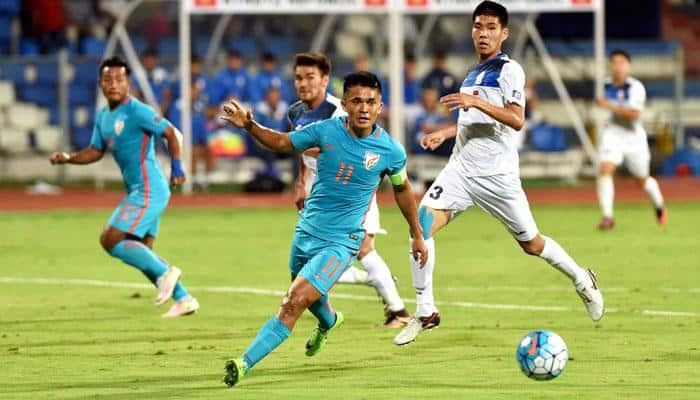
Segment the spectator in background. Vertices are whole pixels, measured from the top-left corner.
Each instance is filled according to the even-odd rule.
[[[208,145],[208,134],[209,136],[206,94],[202,89],[201,81],[193,77],[191,81],[190,93],[192,109],[191,116],[192,120],[191,133],[192,152],[191,165],[191,175],[194,179],[195,188],[206,191],[209,186],[210,177],[215,165],[215,158]],[[182,130],[182,99],[178,96],[168,111],[167,117],[178,129]],[[204,163],[205,170],[204,174],[197,172],[202,171],[198,168],[200,163]],[[194,59],[193,64],[197,64]]]
[[[218,73],[214,79],[209,95],[210,99],[210,105],[218,110],[219,105],[226,101],[228,98],[233,97],[244,103],[250,103],[251,99],[250,93],[251,89],[251,78],[244,66],[243,58],[238,50],[229,50],[227,54],[227,64],[225,68]]]
[[[440,97],[459,91],[460,86],[456,78],[448,72],[445,66],[446,62],[446,53],[442,51],[439,51],[435,53],[433,61],[433,68],[423,80],[420,88],[432,88],[437,90]]]
[[[199,96],[207,106],[209,103],[209,99],[208,90],[210,90],[210,78],[205,75],[202,71],[202,64],[201,59],[195,55],[190,58],[190,68],[191,82],[196,85],[199,93]],[[172,98],[176,101],[180,98],[180,85],[179,76],[175,76],[171,85]],[[209,115],[210,119],[214,117],[214,115]]]
[[[260,70],[253,80],[251,94],[251,101],[255,104],[265,100],[268,92],[272,87],[276,88],[281,92],[285,81],[284,77],[278,68],[275,55],[269,52],[262,53],[261,62],[261,66]]]
[[[21,14],[22,24],[25,29],[25,34],[35,38],[39,44],[41,53],[48,54],[55,52],[66,45],[66,41],[65,32],[67,23],[62,0],[24,0],[22,4]]]
[[[404,104],[414,104],[419,102],[420,90],[420,82],[416,74],[416,60],[414,55],[408,54],[405,59],[404,72]]]
[[[255,119],[260,123],[265,126],[280,132],[284,132],[289,130],[289,124],[287,117],[288,104],[282,98],[282,94],[280,88],[273,84],[265,93],[265,98],[255,104],[254,113]],[[256,143],[257,148],[257,152],[266,163],[266,169],[270,171],[274,170],[273,162],[278,156],[274,153]]]
[[[422,136],[454,125],[455,119],[451,117],[447,110],[439,102],[438,90],[431,88],[426,88],[421,91],[421,112],[416,119],[414,124],[411,149],[413,153],[422,154],[426,154],[433,153],[439,155],[448,156],[451,154],[454,143],[454,138],[446,141],[434,151],[430,151],[422,148],[420,144]]]
[[[158,104],[162,115],[166,114],[170,108],[172,100],[171,83],[169,72],[164,68],[158,65],[158,55],[155,49],[149,48],[142,53],[142,63],[146,72],[147,80],[152,89],[155,100]],[[146,100],[143,90],[138,86],[138,82],[134,80],[135,86],[134,92],[137,98],[145,102]]]

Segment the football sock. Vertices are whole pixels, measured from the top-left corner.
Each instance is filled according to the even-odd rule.
[[[332,308],[328,299],[328,295],[324,295],[316,301],[309,306],[309,311],[317,318],[319,322],[318,326],[322,329],[326,330],[330,328],[335,324],[336,318],[336,313]]]
[[[174,290],[173,291],[172,297],[175,301],[179,301],[179,300],[188,296],[189,296],[189,294],[184,285],[179,281],[178,281],[175,286]],[[160,260],[168,266],[170,266],[170,264],[163,258],[159,256],[157,256]],[[152,282],[155,284],[155,281]]]
[[[360,260],[360,263],[368,273],[368,283],[375,288],[390,311],[395,312],[399,311],[405,308],[405,304],[400,297],[395,283],[389,268],[375,249]]]
[[[603,216],[607,218],[613,218],[614,185],[613,176],[608,175],[600,175],[597,180],[597,192],[600,206]]]
[[[248,366],[248,370],[256,364],[270,353],[289,337],[290,331],[277,317],[273,317],[264,324],[253,341],[243,354],[243,356]]]
[[[648,195],[654,207],[658,209],[664,207],[664,200],[662,195],[657,181],[652,177],[648,177],[644,183],[644,189]]]
[[[150,249],[145,245],[139,241],[126,239],[121,241],[110,250],[109,254],[136,268],[142,272],[151,282],[155,284],[157,278],[167,272],[168,268],[167,264],[161,259]]]
[[[345,270],[345,272],[338,278],[338,283],[353,284],[368,284],[368,273],[354,266],[351,266]]]
[[[546,236],[542,235],[545,242],[543,250],[539,256],[548,262],[552,266],[560,271],[569,277],[575,285],[585,282],[588,277],[587,273],[578,265],[556,241]]]
[[[428,260],[422,269],[419,261],[414,260],[413,255],[409,254],[412,275],[413,285],[416,290],[417,306],[417,316],[422,317],[428,316],[437,311],[434,302],[432,282],[432,276],[435,263],[435,247],[433,238],[429,238],[424,240],[426,246],[428,251]],[[411,243],[414,241],[411,238]]]

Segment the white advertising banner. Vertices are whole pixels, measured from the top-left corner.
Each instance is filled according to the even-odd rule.
[[[188,12],[193,13],[269,14],[341,14],[386,13],[394,6],[407,13],[470,13],[482,0],[184,0]],[[499,0],[512,13],[563,12],[588,12],[595,11],[600,5],[600,0]]]

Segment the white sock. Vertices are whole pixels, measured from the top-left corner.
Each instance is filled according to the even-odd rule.
[[[376,289],[384,301],[390,311],[395,312],[401,311],[405,308],[405,304],[399,295],[397,288],[392,276],[390,269],[375,249],[360,260],[360,263],[368,273],[368,283]]]
[[[652,177],[648,177],[645,181],[644,185],[644,189],[648,195],[651,201],[655,208],[662,208],[664,205],[664,200],[662,195],[657,181]]]
[[[613,177],[609,175],[603,175],[598,177],[597,182],[597,192],[600,206],[603,216],[607,218],[613,218],[614,185]]]
[[[338,280],[338,283],[353,284],[368,284],[368,273],[354,266],[350,266],[340,277]]]
[[[417,306],[417,316],[422,317],[428,316],[437,311],[434,302],[432,282],[432,277],[435,264],[435,248],[433,238],[429,238],[424,241],[428,251],[428,259],[424,267],[420,268],[420,262],[414,260],[412,254],[409,254],[413,284],[416,290]],[[412,244],[413,239],[410,240]]]
[[[585,282],[588,278],[587,274],[568,254],[556,241],[543,235],[542,236],[545,241],[543,252],[538,256],[546,260],[551,265],[569,277],[575,285]]]

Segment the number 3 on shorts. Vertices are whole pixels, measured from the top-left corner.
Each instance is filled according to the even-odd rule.
[[[432,193],[429,194],[429,197],[435,200],[439,199],[440,196],[443,191],[443,188],[440,186],[434,186],[432,189]]]

